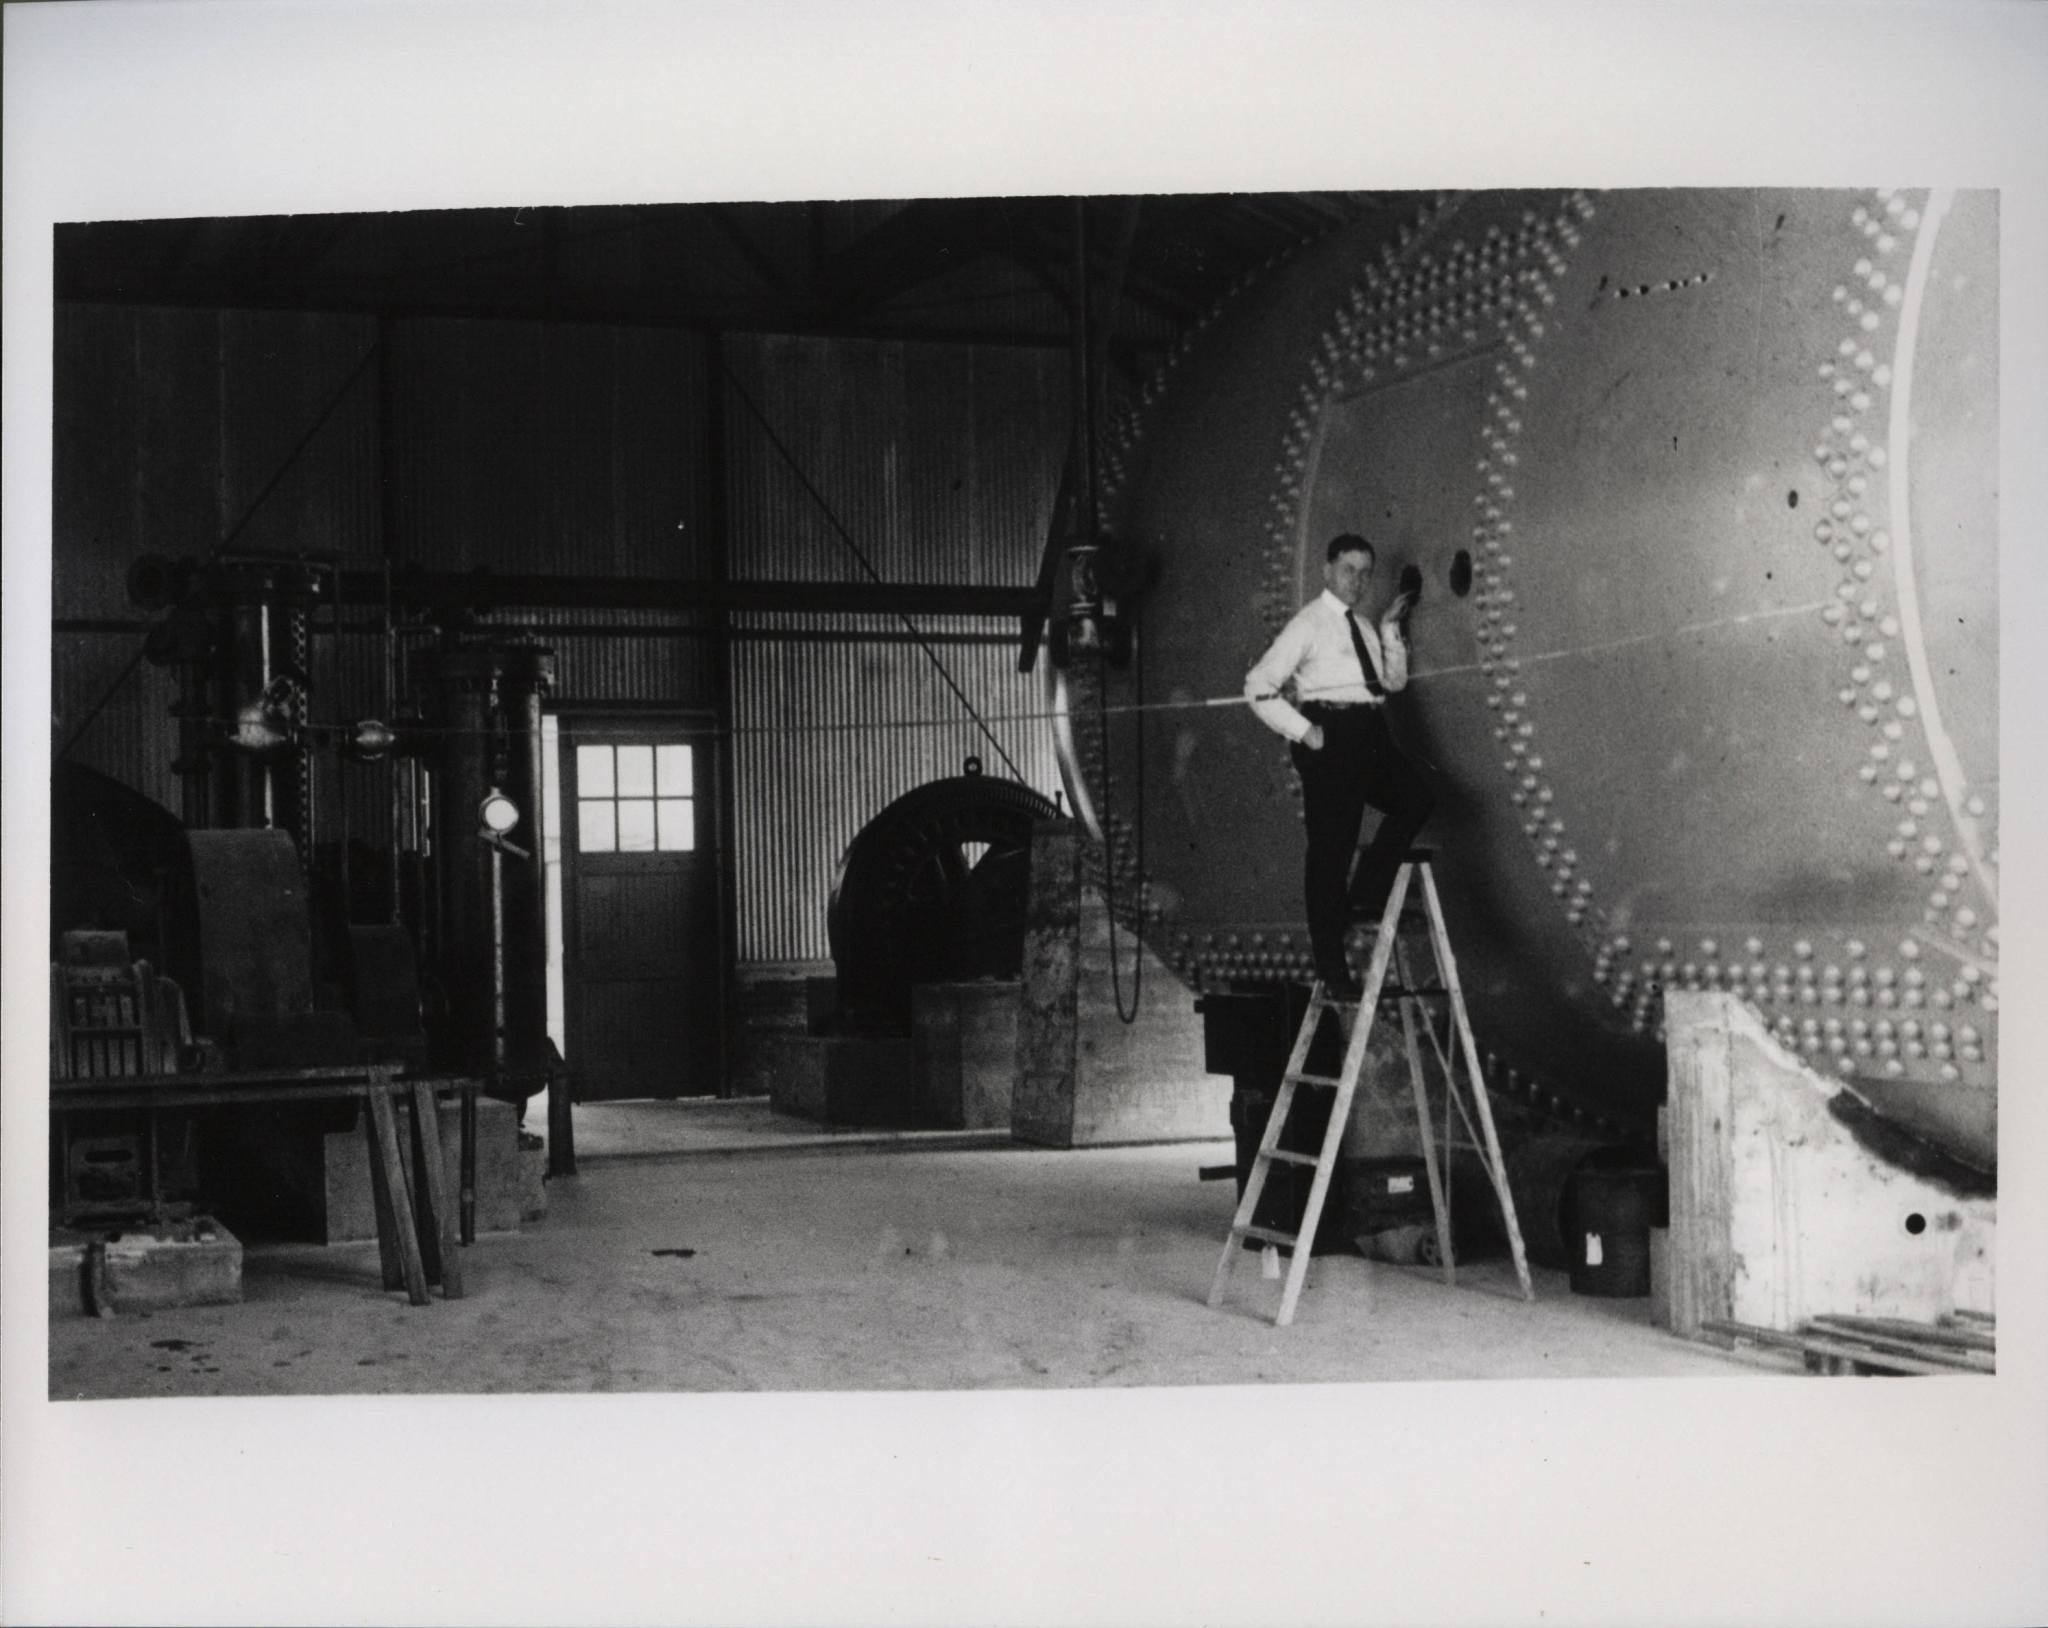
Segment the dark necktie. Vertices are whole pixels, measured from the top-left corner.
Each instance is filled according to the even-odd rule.
[[[1344,612],[1344,619],[1354,647],[1368,693],[1375,698],[1383,698],[1386,692],[1382,683],[1376,674],[1360,629],[1349,609]]]

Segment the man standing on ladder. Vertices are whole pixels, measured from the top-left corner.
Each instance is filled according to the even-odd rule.
[[[1355,615],[1375,567],[1375,548],[1365,537],[1348,533],[1333,538],[1326,549],[1325,591],[1296,614],[1248,674],[1244,691],[1259,719],[1292,742],[1291,755],[1303,789],[1307,845],[1305,872],[1306,911],[1317,975],[1334,999],[1357,999],[1361,991],[1343,956],[1346,929],[1353,919],[1376,919],[1383,911],[1401,860],[1434,806],[1434,794],[1420,770],[1396,747],[1384,715],[1386,694],[1405,688],[1408,677],[1407,621],[1419,596],[1419,583],[1402,587],[1376,625]],[[1366,806],[1381,810],[1382,820],[1353,877],[1349,872]],[[1301,704],[1297,707],[1280,692],[1291,680]]]

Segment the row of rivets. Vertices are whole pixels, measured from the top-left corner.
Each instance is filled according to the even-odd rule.
[[[1826,432],[1814,458],[1835,484],[1836,495],[1815,527],[1815,537],[1845,570],[1835,601],[1821,614],[1856,650],[1848,681],[1837,697],[1873,734],[1857,777],[1905,813],[1886,842],[1887,854],[1931,881],[1923,922],[1975,953],[1996,958],[1996,939],[1980,936],[1981,917],[1965,897],[1970,861],[1927,824],[1942,806],[1940,784],[1905,748],[1908,734],[1916,728],[1920,709],[1907,684],[1895,684],[1883,667],[1888,641],[1899,636],[1897,618],[1885,614],[1870,587],[1890,547],[1889,535],[1866,509],[1886,463],[1886,450],[1857,428],[1855,420],[1892,381],[1892,367],[1879,359],[1877,334],[1903,300],[1903,282],[1883,262],[1919,224],[1919,214],[1898,191],[1880,192],[1876,209],[1860,203],[1850,216],[1873,250],[1856,258],[1847,280],[1833,288],[1833,301],[1854,325],[1817,369],[1836,399]],[[1965,805],[1974,817],[1986,813],[1984,798],[1973,794]],[[1950,992],[1960,999],[1977,991],[1960,979]]]
[[[1507,514],[1516,492],[1512,480],[1521,458],[1515,441],[1522,429],[1522,405],[1528,397],[1527,375],[1536,364],[1535,347],[1550,331],[1544,315],[1556,302],[1550,279],[1536,272],[1529,282],[1537,300],[1521,302],[1515,310],[1521,330],[1508,332],[1507,345],[1513,360],[1497,362],[1482,427],[1483,452],[1475,467],[1481,483],[1473,501],[1480,514],[1471,531],[1478,548],[1473,599],[1479,618],[1480,667],[1490,686],[1487,704],[1496,715],[1494,737],[1509,749],[1501,765],[1510,782],[1510,800],[1529,815],[1523,826],[1534,859],[1572,926],[1582,928],[1592,913],[1593,885],[1578,873],[1579,856],[1565,841],[1565,823],[1549,811],[1556,793],[1544,775],[1544,758],[1532,748],[1536,727],[1527,713],[1527,694],[1518,686],[1519,662],[1510,652],[1518,629],[1512,615],[1517,596],[1508,582],[1513,525]],[[1583,192],[1572,198],[1570,207],[1581,223],[1593,218],[1595,208]],[[1565,256],[1546,245],[1549,272],[1560,277],[1566,268]],[[1574,226],[1567,241],[1575,246],[1579,237]]]

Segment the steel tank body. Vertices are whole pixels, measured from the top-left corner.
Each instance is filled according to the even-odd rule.
[[[1114,829],[1143,839],[1154,948],[1195,986],[1306,976],[1299,796],[1283,742],[1236,703],[1246,670],[1294,610],[1320,590],[1324,544],[1339,531],[1364,532],[1379,548],[1369,602],[1383,608],[1404,565],[1421,571],[1411,685],[1393,704],[1396,735],[1433,769],[1440,804],[1427,832],[1482,1045],[1572,1100],[1641,1117],[1662,1092],[1661,991],[1724,988],[1754,1003],[1787,1048],[1904,1117],[1994,1158],[1997,964],[1997,214],[1990,192],[1689,190],[1433,195],[1395,243],[1360,225],[1312,244],[1208,317],[1143,391],[1143,410],[1108,455],[1111,524],[1149,563],[1135,668],[1106,677],[1111,784],[1085,780]]]

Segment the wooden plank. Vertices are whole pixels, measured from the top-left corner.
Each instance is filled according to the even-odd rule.
[[[1415,1007],[1410,1000],[1400,1001],[1404,1045],[1439,1249],[1439,1258],[1446,1287],[1455,1287],[1455,1255],[1447,1199],[1438,1162],[1437,1138],[1433,1135],[1428,1098],[1416,1028]],[[1412,981],[1404,953],[1397,941],[1395,949],[1396,968],[1404,983]],[[1446,1067],[1446,1092],[1454,1091],[1455,1086]]]
[[[1971,1370],[1909,1356],[1888,1353],[1849,1341],[1821,1336],[1792,1334],[1729,1320],[1711,1319],[1702,1322],[1701,1330],[1756,1344],[1849,1362],[1897,1373],[1920,1375],[1968,1374]]]
[[[1521,1292],[1525,1301],[1535,1297],[1518,1218],[1506,1177],[1504,1159],[1491,1112],[1482,1063],[1463,996],[1461,980],[1431,866],[1423,864],[1420,872],[1433,946],[1439,965],[1439,975],[1450,993],[1457,1040],[1466,1060],[1466,1070],[1486,1147],[1484,1165],[1495,1192],[1506,1230]],[[1454,1101],[1458,1100],[1454,1081],[1447,1075],[1447,1087]]]
[[[387,1290],[399,1288],[404,1283],[397,1241],[398,1225],[390,1188],[390,1172],[383,1159],[374,1118],[366,1104],[360,1115],[367,1144],[367,1158],[376,1222],[382,1285]]]
[[[1301,1224],[1301,1243],[1294,1250],[1275,1322],[1276,1328],[1290,1325],[1302,1289],[1343,1133],[1349,1120],[1351,1104],[1365,1060],[1369,1035],[1392,959],[1402,909],[1414,867],[1405,865],[1398,871],[1375,943],[1340,1073],[1340,1083],[1331,1108]]]
[[[1726,1032],[1716,1024],[1667,1024],[1670,1080],[1664,1113],[1668,1136],[1670,1293],[1670,1327],[1681,1336],[1696,1337],[1709,1323],[1731,1317],[1734,1262],[1730,1259],[1731,1200],[1726,1138],[1720,1132],[1730,1113],[1731,1073]]]
[[[433,1091],[422,1084],[411,1087],[413,1145],[416,1172],[415,1195],[420,1207],[420,1238],[430,1280],[438,1277],[446,1298],[461,1298],[464,1293],[461,1258],[455,1213],[448,1200],[443,1150],[439,1132],[438,1100]]]
[[[367,1096],[374,1139],[373,1165],[381,1159],[394,1222],[393,1227],[404,1283],[411,1304],[420,1305],[430,1303],[413,1206],[407,1187],[389,1091],[371,1090]]]
[[[1985,1355],[1954,1347],[1942,1348],[1918,1339],[1854,1326],[1851,1320],[1821,1317],[1807,1320],[1806,1330],[1828,1337],[1838,1337],[1883,1351],[1976,1372],[1990,1373],[1995,1371],[1995,1362]]]
[[[1270,1157],[1277,1147],[1324,1010],[1328,1005],[1319,982],[1312,994],[1296,1036],[1246,1184],[1214,1274],[1207,1303],[1212,1308],[1219,1307],[1239,1253],[1239,1238],[1247,1234],[1256,1211],[1273,1161]],[[1313,1236],[1305,1226],[1302,1236]]]
[[[1893,1317],[1860,1317],[1841,1316],[1824,1319],[1851,1327],[1920,1340],[1931,1344],[1957,1347],[1980,1352],[1995,1352],[1995,1335],[1975,1329],[1924,1323]]]

